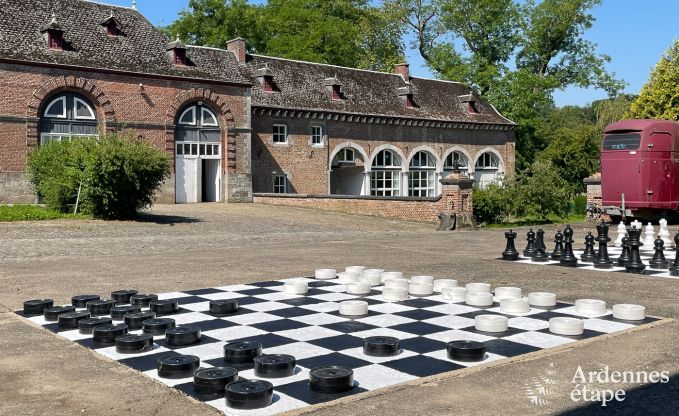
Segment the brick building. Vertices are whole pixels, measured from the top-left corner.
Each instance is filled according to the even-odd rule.
[[[158,196],[161,202],[250,201],[257,194],[349,195],[395,200],[439,197],[443,191],[440,180],[458,162],[465,173],[481,186],[514,171],[514,124],[460,83],[410,77],[407,64],[397,65],[392,74],[246,54],[245,39],[233,39],[222,49],[191,46],[169,40],[134,9],[77,0],[0,0],[0,94],[5,94],[0,103],[0,202],[32,202],[35,198],[25,175],[27,153],[39,144],[72,136],[91,136],[117,132],[146,140],[167,151],[174,160],[173,174]]]

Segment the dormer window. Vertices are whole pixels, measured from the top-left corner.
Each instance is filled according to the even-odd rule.
[[[409,94],[405,96],[405,104],[406,108],[414,108],[415,106],[415,105],[412,94]]]
[[[168,44],[167,49],[171,54],[172,62],[177,66],[186,66],[187,64],[186,47],[179,38],[178,34],[175,41]]]
[[[329,78],[325,80],[325,86],[331,100],[340,100],[345,99],[342,90],[342,85],[335,76],[334,78]]]
[[[471,114],[475,114],[479,112],[476,103],[477,99],[474,94],[468,94],[466,95],[462,95],[458,97],[458,98],[460,102],[467,111],[467,112]]]
[[[341,87],[338,85],[333,85],[332,88],[332,94],[331,98],[334,100],[341,100]]]
[[[257,77],[261,85],[263,91],[268,93],[276,91],[275,85],[273,81],[273,73],[268,66],[268,64],[266,64],[257,70]]]
[[[121,28],[122,26],[115,16],[112,10],[108,18],[101,22],[101,24],[105,29],[108,36],[115,37],[121,35]]]
[[[58,51],[62,51],[64,48],[63,30],[61,26],[57,21],[55,14],[52,14],[51,21],[46,25],[41,28],[41,31],[45,37],[47,45],[50,50]]]
[[[404,106],[407,108],[413,108],[417,107],[413,97],[414,97],[414,93],[411,85],[407,85],[406,87],[402,87],[398,89],[398,95],[402,98]]]

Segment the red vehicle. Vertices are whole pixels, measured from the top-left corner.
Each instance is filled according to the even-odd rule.
[[[603,211],[609,214],[614,221],[619,220],[621,216],[652,220],[656,220],[663,217],[669,219],[679,217],[679,123],[665,120],[622,120],[607,126],[604,133],[601,152],[601,172],[602,206]]]

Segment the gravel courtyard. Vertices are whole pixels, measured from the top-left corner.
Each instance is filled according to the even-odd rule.
[[[313,274],[314,268],[359,265],[458,279],[462,283],[477,281],[522,287],[526,291],[552,291],[564,302],[586,297],[602,299],[609,303],[638,303],[647,306],[647,314],[675,318],[679,315],[679,280],[516,264],[495,260],[505,245],[502,230],[437,232],[434,225],[290,208],[232,204],[159,205],[137,222],[63,221],[0,223],[0,370],[0,414],[17,415],[129,414],[164,415],[217,414],[215,410],[80,346],[60,338],[15,316],[11,311],[19,308],[25,299],[52,296],[57,304],[70,303],[70,296],[79,293],[107,294],[116,289],[133,287],[149,294]],[[458,373],[449,373],[299,411],[319,415],[462,415],[619,414],[672,415],[679,413],[679,325],[671,318],[639,330],[586,341]],[[602,383],[596,388],[626,390],[625,402],[608,404],[575,402],[570,397],[573,376],[579,365],[587,372],[607,367],[621,371],[669,371],[670,383],[647,385]],[[525,394],[525,385],[552,366],[556,373],[555,396],[546,404],[532,404]],[[582,227],[576,227],[576,238],[581,241]],[[548,226],[546,231],[549,236],[556,227]]]

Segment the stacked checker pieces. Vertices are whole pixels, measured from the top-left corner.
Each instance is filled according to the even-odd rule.
[[[432,302],[431,297],[439,299],[440,304],[454,305],[458,302],[481,308],[500,303],[500,314],[483,314],[474,317],[474,328],[478,333],[497,334],[507,333],[507,322],[501,314],[508,311],[523,311],[527,300],[532,305],[548,304],[556,306],[556,295],[533,292],[523,299],[519,288],[496,288],[494,297],[490,292],[490,285],[479,283],[458,287],[456,281],[449,279],[434,280],[427,276],[415,276],[408,280],[403,278],[403,273],[351,267],[338,275],[334,270],[317,271],[317,279],[296,279],[274,282],[263,282],[256,286],[243,286],[243,292],[264,292],[266,288],[276,288],[280,291],[270,295],[286,294],[292,305],[304,304],[304,296],[317,294],[322,287],[328,289],[327,294],[353,293],[350,300],[339,301],[341,297],[333,297],[340,316],[350,318],[352,322],[373,314],[373,307],[389,302]],[[277,390],[292,396],[288,385],[280,386],[276,380],[285,380],[300,370],[293,355],[279,353],[286,345],[276,348],[276,342],[267,343],[272,337],[261,336],[261,342],[223,340],[228,343],[223,346],[222,357],[208,360],[213,367],[201,368],[200,354],[174,354],[156,358],[154,353],[153,372],[169,382],[193,377],[191,386],[179,385],[180,389],[220,408],[222,403],[231,408],[248,409],[271,406],[272,412],[276,412],[273,391],[274,383]],[[340,359],[338,363],[327,362],[308,371],[306,389],[317,393],[316,400],[307,403],[330,400],[342,395],[371,389],[370,381],[366,380],[365,370],[354,382],[354,369]],[[375,336],[361,336],[363,357],[374,356],[377,362],[405,356],[418,346],[405,340],[405,346],[399,338],[381,334],[377,327]],[[454,363],[474,363],[487,361],[489,357],[485,343],[466,338],[445,342],[439,350]],[[189,292],[193,296],[184,297],[182,303],[192,305],[190,297],[202,299],[212,316],[239,316],[238,302],[231,299],[218,299],[200,298],[203,293],[219,295],[220,290],[216,288]],[[141,333],[148,331],[162,336],[175,325],[171,318],[161,316],[150,320]],[[614,305],[614,314],[627,313],[623,319],[643,319],[643,307],[632,305]],[[156,303],[155,311],[175,312],[172,316],[181,317],[184,311],[172,301]],[[601,313],[601,305],[596,302],[584,302],[580,312]],[[39,300],[26,302],[25,315],[36,312],[34,304],[54,306],[48,302]],[[151,314],[151,299],[146,299],[149,310],[137,312],[132,309],[123,318],[127,323],[137,314]],[[578,337],[578,325],[567,322],[563,334]],[[252,298],[240,295],[245,307],[256,305],[267,305],[266,302],[251,304]],[[133,302],[132,295],[128,293],[129,298],[116,298],[120,302]],[[100,315],[96,318],[111,324],[113,319]],[[437,372],[453,370],[457,367],[443,366]],[[61,313],[73,313],[73,309],[65,308]],[[428,296],[434,288],[440,295]],[[133,363],[135,359],[124,359],[120,362]],[[314,361],[306,357],[301,364],[309,366],[305,361]],[[335,275],[345,283],[338,285]],[[134,354],[148,354],[153,351],[142,351]],[[239,289],[231,286],[232,294]],[[156,340],[152,348],[163,341]],[[229,390],[225,387],[233,383],[233,388]],[[365,284],[371,287],[366,293]],[[111,310],[117,303],[109,304]],[[114,340],[125,335],[116,335]],[[381,294],[388,288],[394,289]],[[125,351],[120,355],[133,353]],[[489,295],[492,302],[488,306]],[[572,322],[583,321],[576,318]],[[293,407],[301,407],[298,402]],[[387,326],[384,332],[390,333]],[[483,318],[487,315],[495,318]]]

